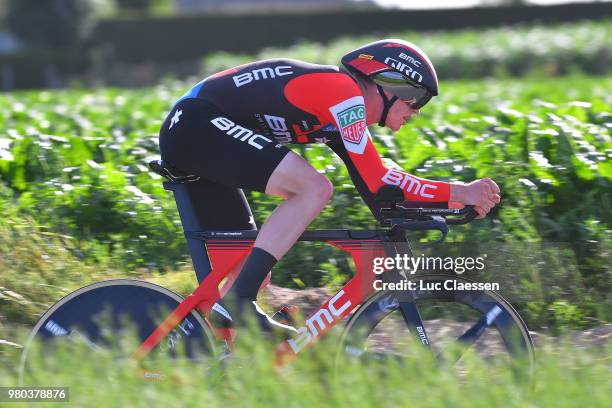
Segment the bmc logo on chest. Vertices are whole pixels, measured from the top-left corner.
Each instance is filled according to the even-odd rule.
[[[236,75],[232,77],[237,88],[249,83],[263,79],[273,78],[283,76],[294,74],[291,66],[277,66],[275,67],[267,67]]]
[[[218,117],[211,120],[211,123],[224,132],[234,138],[244,142],[248,142],[248,144],[260,150],[264,147],[262,143],[265,145],[273,141],[250,130],[236,124],[230,120],[224,117]]]
[[[294,352],[297,353],[301,350],[319,335],[319,329],[323,331],[347,310],[351,305],[351,300],[346,300],[342,305],[337,305],[342,297],[345,293],[344,290],[340,290],[329,302],[327,308],[323,307],[320,309],[311,317],[306,322],[306,327],[302,327],[298,329],[298,335],[296,338],[288,340],[288,343]]]
[[[288,129],[285,118],[283,117],[276,116],[264,114],[264,117],[268,126],[270,130],[274,135],[276,140],[281,143],[287,143],[291,142],[291,134]]]

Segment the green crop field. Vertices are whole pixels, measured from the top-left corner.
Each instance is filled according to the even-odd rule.
[[[1,221],[0,293],[1,315],[26,323],[59,296],[80,285],[107,276],[146,277],[185,266],[187,253],[172,195],[161,187],[161,180],[146,170],[147,159],[158,156],[156,132],[173,100],[183,93],[188,84],[171,81],[154,88],[136,91],[113,89],[17,93],[0,98],[1,123],[6,132],[0,139],[0,206],[4,215]],[[610,130],[612,77],[590,77],[577,75],[550,79],[512,79],[443,83],[440,96],[394,136],[378,127],[372,129],[380,153],[407,170],[431,178],[468,181],[485,175],[498,181],[503,193],[503,204],[487,219],[453,231],[450,238],[454,242],[546,245],[559,242],[573,262],[528,262],[511,272],[517,278],[533,282],[533,276],[556,277],[557,281],[580,279],[583,284],[568,291],[542,295],[523,308],[532,323],[541,326],[580,322],[585,317],[605,317],[610,305],[602,302],[609,290],[610,202],[612,171]],[[312,225],[316,228],[357,228],[377,226],[358,196],[342,163],[324,145],[295,148],[335,184],[334,198]],[[351,275],[350,265],[329,248],[298,248],[277,266],[273,281],[293,287],[336,285]],[[259,225],[278,202],[256,192],[249,195]],[[179,285],[185,291],[194,281],[187,274]],[[580,306],[567,306],[567,299],[580,299]]]
[[[411,41],[427,52],[441,80],[509,76],[520,76],[531,74],[550,76],[579,72],[599,75],[609,73],[612,65],[612,19],[597,21],[588,21],[545,26],[526,24],[479,30],[465,30],[449,32],[413,32],[409,31],[386,34],[386,38],[401,38]],[[306,42],[283,48],[266,48],[254,56],[218,53],[205,57],[203,66],[205,71],[213,72],[256,59],[279,58],[294,58],[316,63],[336,65],[341,55],[366,43],[380,39],[374,36],[339,38],[326,45]]]

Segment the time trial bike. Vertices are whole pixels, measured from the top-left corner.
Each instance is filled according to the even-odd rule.
[[[372,267],[375,258],[411,255],[406,233],[433,230],[440,232],[439,242],[444,241],[450,226],[469,223],[477,214],[469,205],[462,209],[430,208],[415,207],[404,202],[402,192],[391,186],[384,186],[377,196],[378,213],[382,228],[374,230],[307,230],[298,240],[324,242],[349,254],[355,263],[355,275],[304,320],[295,336],[279,343],[275,350],[277,364],[285,364],[306,348],[313,345],[340,322],[346,321],[338,349],[340,355],[360,358],[402,355],[406,348],[417,346],[430,351],[435,358],[443,359],[443,349],[452,347],[460,352],[452,354],[457,362],[466,350],[474,348],[487,352],[496,347],[513,361],[520,361],[525,373],[531,374],[534,364],[533,343],[527,327],[513,307],[494,290],[463,290],[464,284],[447,288],[448,275],[427,274],[417,279],[424,284],[413,290],[376,290],[375,287],[398,288],[413,279],[401,269],[389,268],[380,274],[375,274]],[[145,281],[122,279],[109,280],[88,285],[64,297],[44,313],[31,332],[23,351],[20,365],[21,381],[28,367],[30,345],[40,340],[48,351],[57,343],[80,342],[93,350],[109,347],[108,332],[113,339],[135,332],[140,344],[132,350],[124,350],[125,355],[137,361],[143,378],[160,379],[166,375],[148,363],[157,352],[176,356],[179,349],[192,359],[214,358],[232,351],[237,332],[234,328],[212,326],[209,316],[216,303],[228,290],[257,236],[258,230],[203,230],[197,203],[202,197],[199,177],[180,172],[160,160],[149,162],[149,168],[164,178],[164,189],[173,191],[198,282],[197,288],[186,299],[161,286]],[[452,282],[470,283],[455,274]],[[440,332],[450,333],[452,342]],[[409,343],[399,341],[405,335]]]

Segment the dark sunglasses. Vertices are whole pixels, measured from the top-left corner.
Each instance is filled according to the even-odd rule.
[[[416,83],[400,73],[393,71],[387,71],[378,74],[372,78],[375,83],[379,85],[385,90],[394,95],[414,109],[419,109],[426,105],[433,96],[426,88],[421,85]]]

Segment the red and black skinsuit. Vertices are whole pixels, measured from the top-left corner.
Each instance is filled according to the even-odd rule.
[[[330,147],[344,162],[355,185],[364,201],[377,217],[377,209],[374,197],[379,188],[387,184],[400,186],[406,200],[434,203],[444,206],[449,201],[450,187],[448,183],[419,178],[396,169],[385,167],[372,141],[366,123],[364,99],[359,86],[349,74],[336,66],[318,65],[287,59],[271,59],[243,65],[220,72],[204,79],[176,102],[160,131],[160,147],[162,159],[178,169],[201,176],[203,207],[203,229],[254,229],[250,210],[241,188],[263,192],[272,173],[288,151],[287,144],[323,143]]]

